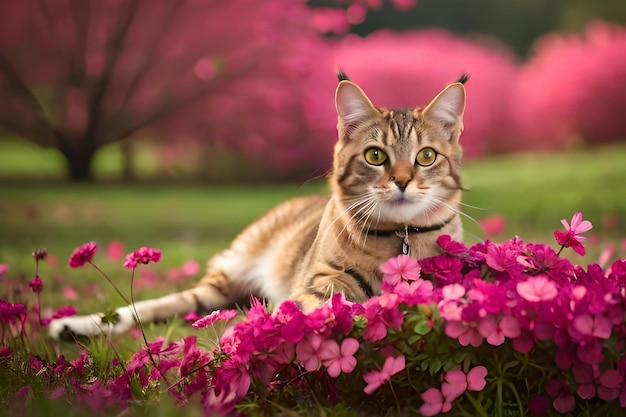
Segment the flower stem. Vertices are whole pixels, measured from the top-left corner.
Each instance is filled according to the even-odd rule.
[[[565,245],[561,245],[560,249],[559,250],[556,255],[558,256],[556,257],[560,256],[561,253],[565,247]]]
[[[90,264],[105,278],[118,294],[124,301],[125,302],[129,305],[131,304],[128,300],[119,289],[105,273],[95,264],[93,262],[89,261]],[[132,279],[131,277],[131,281],[132,283]]]
[[[139,326],[142,337],[149,357],[152,364],[159,374],[163,379],[168,386],[169,382],[165,376],[158,367],[150,349],[141,320],[140,319],[136,307],[134,298],[133,287],[134,277],[136,268],[133,268],[131,275],[130,287],[130,291],[131,303],[133,310],[135,318]]]

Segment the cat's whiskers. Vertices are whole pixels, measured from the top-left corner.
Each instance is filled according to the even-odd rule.
[[[431,196],[434,202],[437,204],[445,207],[451,211],[460,215],[480,226],[480,223],[473,217],[465,213],[461,210],[451,205],[443,199],[440,198],[436,196]]]
[[[336,237],[342,236],[341,235],[349,224],[352,222],[355,217],[359,216],[362,210],[372,203],[372,198],[373,196],[371,192],[365,194],[355,198],[344,198],[343,201],[349,204],[353,199],[354,201],[350,204],[330,222],[328,226],[324,232],[324,236],[325,235],[330,232],[335,223],[347,214],[353,212]],[[355,211],[353,210],[358,209]]]

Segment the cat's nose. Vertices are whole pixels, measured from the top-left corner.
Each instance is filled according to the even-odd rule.
[[[392,176],[391,178],[390,176],[390,181],[394,183],[398,188],[401,191],[405,191],[410,180],[410,177],[409,179],[399,178]]]
[[[412,163],[406,160],[400,160],[393,165],[389,173],[389,181],[394,183],[402,192],[407,188],[408,183],[412,180],[413,176],[413,167]]]

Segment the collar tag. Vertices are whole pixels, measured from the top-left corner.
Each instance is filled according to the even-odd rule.
[[[406,224],[403,238],[402,249],[402,254],[405,255],[410,255],[410,248],[409,239],[408,224],[407,226]]]

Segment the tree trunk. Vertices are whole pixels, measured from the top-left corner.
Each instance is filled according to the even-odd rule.
[[[75,142],[70,143],[68,147],[60,149],[66,160],[68,178],[70,181],[81,182],[89,182],[93,180],[92,164],[96,149],[86,146],[82,139]]]
[[[130,138],[125,138],[127,139],[122,140],[121,146],[122,156],[122,178],[125,183],[132,183],[136,181],[133,153],[133,148]]]

